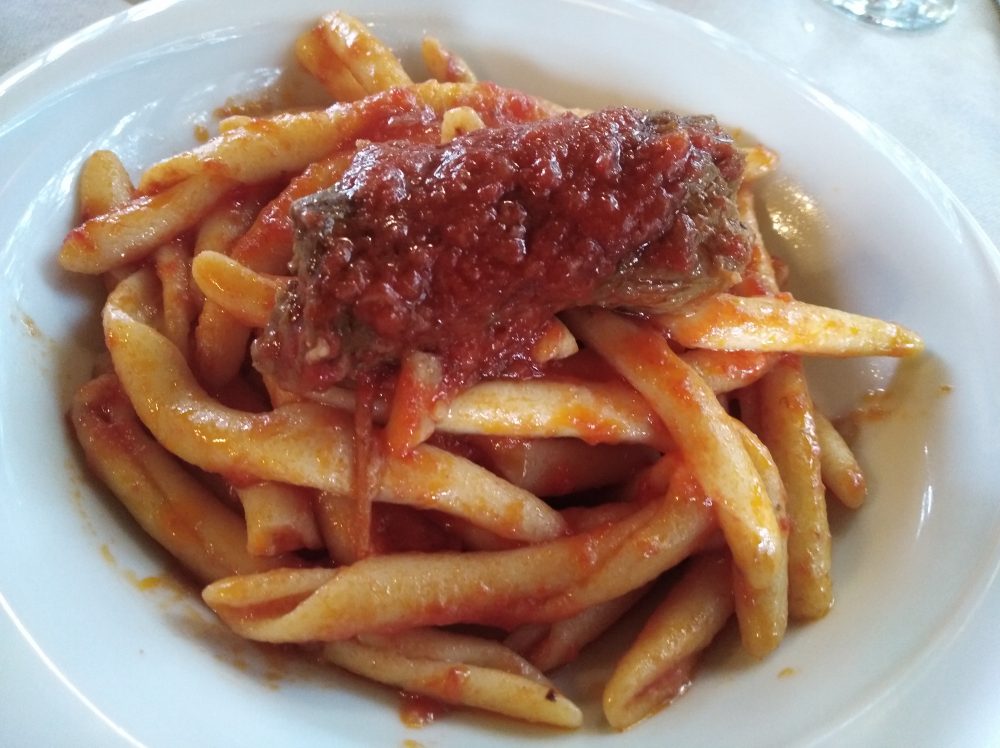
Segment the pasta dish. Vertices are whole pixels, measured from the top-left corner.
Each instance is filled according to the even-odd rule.
[[[135,183],[115,153],[98,150],[85,162],[79,180],[80,220],[58,253],[65,270],[99,276],[108,290],[102,318],[107,355],[73,400],[71,420],[90,467],[144,529],[203,585],[202,599],[231,630],[253,641],[302,645],[334,665],[409,693],[562,728],[579,727],[583,715],[549,677],[628,615],[647,615],[635,640],[623,642],[602,694],[606,722],[620,731],[658,711],[687,689],[702,653],[733,619],[746,652],[763,659],[780,644],[789,622],[822,619],[833,603],[828,497],[855,509],[865,501],[865,475],[843,436],[813,402],[801,363],[808,356],[912,356],[924,349],[920,336],[901,325],[800,301],[787,292],[787,267],[768,252],[757,223],[754,184],[777,169],[777,154],[760,145],[741,145],[714,118],[622,107],[582,112],[477,77],[463,59],[429,36],[420,48],[430,77],[415,82],[389,47],[356,18],[332,12],[294,42],[297,60],[329,93],[327,108],[222,116],[216,136],[146,168]]]

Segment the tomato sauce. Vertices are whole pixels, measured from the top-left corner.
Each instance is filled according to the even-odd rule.
[[[618,108],[583,117],[568,115],[535,122],[482,129],[444,144],[426,143],[425,117],[411,115],[413,137],[361,147],[335,187],[294,203],[297,277],[255,350],[257,365],[279,376],[290,390],[319,390],[342,381],[376,381],[394,373],[405,354],[416,349],[441,356],[446,391],[483,378],[532,376],[539,371],[531,352],[555,312],[587,304],[639,308],[674,304],[729,283],[749,259],[750,243],[735,213],[735,188],[742,173],[742,157],[713,120]]]

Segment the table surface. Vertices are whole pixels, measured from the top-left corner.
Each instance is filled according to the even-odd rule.
[[[858,22],[816,0],[759,0],[750,3],[731,0],[661,0],[663,4],[702,20],[740,38],[786,65],[894,136],[930,168],[958,196],[995,244],[1000,245],[1000,200],[995,189],[1000,179],[1000,6],[993,0],[958,0],[959,10],[946,25],[924,32],[889,31]],[[19,674],[18,680],[0,678],[0,713],[11,716],[41,700],[66,722],[50,725],[50,739],[73,738],[65,744],[92,744],[88,738],[100,741],[107,729],[68,683],[57,686],[59,674],[28,648],[0,648],[0,671]],[[73,32],[133,5],[123,0],[0,0],[0,75]],[[962,690],[974,687],[986,673],[958,672],[946,660],[924,676],[936,682],[915,705],[913,727],[918,731],[923,712],[933,713],[935,696],[947,693],[951,703]],[[1000,745],[1000,720],[967,713],[968,721],[983,721],[980,745]],[[0,613],[0,642],[19,636],[12,620]],[[987,626],[1000,615],[1000,610],[982,611],[975,626]],[[929,731],[926,745],[946,745],[946,735],[933,736]],[[863,719],[878,721],[878,714],[868,714]]]

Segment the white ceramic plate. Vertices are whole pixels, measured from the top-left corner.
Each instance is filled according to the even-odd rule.
[[[938,181],[881,132],[741,44],[702,24],[653,6],[594,0],[394,2],[387,0],[344,1],[412,61],[421,32],[430,31],[463,54],[480,74],[576,106],[628,103],[712,112],[781,151],[782,173],[762,190],[774,249],[790,262],[803,298],[902,321],[926,335],[928,354],[898,371],[885,362],[829,363],[814,368],[819,400],[836,411],[869,388],[892,386],[896,403],[887,417],[867,425],[860,445],[873,485],[869,504],[855,516],[834,513],[837,605],[825,620],[793,630],[777,653],[762,663],[745,663],[730,645],[709,660],[690,693],[669,709],[621,736],[600,727],[596,673],[577,667],[561,683],[588,708],[588,724],[578,733],[562,734],[482,717],[455,715],[416,732],[401,725],[395,695],[326,670],[278,662],[234,641],[189,598],[140,591],[133,580],[163,573],[164,559],[85,473],[63,419],[69,395],[85,378],[99,343],[94,286],[59,272],[54,254],[74,215],[74,180],[84,156],[98,147],[114,147],[134,173],[158,158],[194,143],[193,127],[230,95],[256,91],[288,63],[293,37],[329,6],[315,0],[231,0],[164,3],[153,0],[87,30],[0,79],[0,561],[0,742],[7,744],[294,745],[481,746],[529,743],[581,746],[709,745],[984,744],[999,737],[1000,656],[990,621],[1000,616],[1000,510],[992,446],[1000,443],[995,372],[1000,371],[998,252]]]

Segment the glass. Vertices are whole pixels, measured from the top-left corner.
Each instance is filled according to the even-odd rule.
[[[824,0],[829,4],[862,20],[889,28],[909,30],[915,30],[935,26],[947,20],[955,12],[957,0]]]

